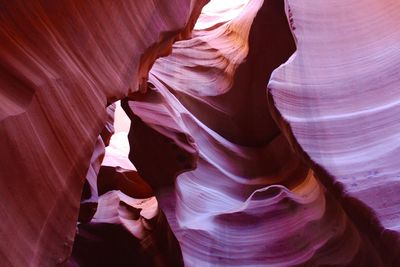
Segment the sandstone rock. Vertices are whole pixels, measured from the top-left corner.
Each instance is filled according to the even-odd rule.
[[[398,194],[400,189],[399,124],[397,116],[400,107],[398,103],[400,78],[400,33],[396,30],[400,17],[400,3],[396,1],[348,1],[344,2],[332,1],[318,1],[314,2],[286,0],[286,11],[296,43],[297,50],[286,63],[273,72],[268,88],[272,96],[271,104],[276,106],[276,117],[289,138],[300,154],[326,177],[323,181],[330,190],[335,193],[350,216],[369,234],[373,237],[388,266],[396,266],[400,264],[400,201]]]
[[[184,266],[301,266],[400,267],[400,199],[398,102],[400,34],[396,29],[400,18],[400,3],[396,0],[339,1],[335,0],[248,0],[212,1],[202,9],[208,0],[84,1],[16,1],[2,1],[0,11],[0,143],[1,149],[0,172],[0,266]],[[114,101],[120,100],[132,123],[128,133],[127,128],[113,135]]]
[[[176,175],[175,190],[159,193],[160,205],[166,213],[172,228],[181,245],[186,266],[369,266],[383,266],[382,259],[368,235],[358,229],[332,194],[319,182],[319,178],[296,154],[270,115],[265,87],[269,74],[289,57],[294,50],[282,2],[252,0],[238,2],[228,11],[201,14],[191,39],[175,43],[171,55],[156,61],[149,75],[150,88],[146,94],[135,94],[123,106],[133,121],[132,132],[128,135],[132,144],[148,144],[140,149],[131,150],[130,157],[144,178],[148,178],[147,171],[151,169],[153,177],[162,177],[165,168],[151,168],[162,165],[173,156],[173,150],[163,147],[157,140],[155,145],[163,149],[146,151],[155,135],[159,141],[164,135],[178,155],[194,155],[186,159],[195,169],[182,173],[186,166],[170,168],[172,182]],[[136,165],[141,160],[147,164]]]
[[[106,105],[139,89],[142,80],[146,78],[148,70],[155,58],[166,53],[174,39],[188,34],[205,0],[129,1],[118,2],[110,1],[18,1],[2,1],[0,11],[1,28],[0,39],[1,92],[0,129],[2,157],[0,163],[0,193],[2,204],[0,214],[2,219],[0,245],[0,262],[2,266],[55,266],[66,262],[72,246],[82,188],[96,140],[106,121]]]

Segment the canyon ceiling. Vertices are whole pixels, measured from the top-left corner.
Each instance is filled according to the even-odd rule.
[[[0,7],[0,202],[0,267],[45,266],[262,266],[281,267],[300,266],[399,267],[400,261],[400,0],[394,0],[126,0],[62,0],[48,1],[0,0]]]

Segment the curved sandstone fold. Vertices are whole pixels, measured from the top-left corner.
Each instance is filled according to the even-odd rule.
[[[81,204],[79,210],[78,222],[86,222],[90,221],[95,212],[97,207],[98,197],[99,196],[97,186],[98,188],[98,177],[101,166],[103,161],[106,154],[106,146],[109,146],[111,138],[115,132],[114,125],[114,116],[117,104],[113,103],[106,108],[107,114],[107,118],[104,127],[96,141],[93,153],[91,158],[89,167],[87,171],[85,183],[84,183],[81,196]]]
[[[297,50],[287,62],[273,72],[268,87],[278,114],[277,118],[286,130],[293,144],[298,143],[312,163],[321,167],[329,177],[326,183],[334,191],[339,191],[338,196],[347,212],[378,240],[377,245],[387,261],[388,266],[398,266],[400,262],[400,168],[399,118],[400,104],[400,31],[397,30],[400,19],[400,2],[395,0],[381,1],[377,0],[357,1],[298,1],[286,0],[286,9],[293,35],[296,40]]]
[[[4,1],[0,3],[0,191],[0,266],[184,266],[322,266],[375,267],[400,266],[400,159],[399,155],[400,43],[400,2],[396,0],[339,1],[335,0],[182,0],[110,1],[106,0]],[[130,133],[122,132],[111,137],[114,101],[124,99],[122,106],[132,121]],[[125,138],[129,135],[129,160]],[[264,87],[270,77],[267,95]]]
[[[157,201],[151,189],[135,171],[123,169],[119,167],[101,166],[97,180],[98,198],[97,209],[90,221],[86,221],[78,224],[72,255],[67,265],[71,267],[80,266],[105,266],[183,266],[181,251],[178,243],[171,231],[163,213],[159,210]]]
[[[151,183],[156,178],[162,181],[166,169],[171,174],[164,184],[156,184],[158,190],[175,181],[173,190],[159,190],[159,204],[166,214],[172,229],[180,242],[185,266],[383,266],[382,260],[366,235],[356,227],[333,196],[318,180],[314,172],[305,165],[291,148],[269,113],[265,84],[270,73],[290,56],[294,49],[288,24],[284,12],[283,2],[252,0],[248,1],[232,1],[232,6],[219,6],[217,1],[211,1],[200,16],[191,39],[175,43],[171,55],[157,60],[149,74],[149,88],[145,94],[132,94],[130,100],[125,100],[123,106],[133,122],[129,137],[131,146],[130,157],[140,174]],[[151,144],[152,140],[163,149],[156,151],[136,148],[141,144]],[[164,167],[165,159],[172,161],[175,157],[176,165]]]
[[[128,158],[129,146],[127,136],[130,123],[129,118],[124,114],[118,103],[107,108],[109,116],[105,127],[102,132],[102,138],[99,137],[92,157],[83,192],[74,244],[71,257],[66,265],[70,267],[100,266],[182,266],[183,262],[180,247],[168,224],[164,214],[158,207],[158,203],[151,188],[138,174]],[[105,142],[108,146],[104,149]]]
[[[106,121],[106,105],[139,89],[152,63],[157,57],[168,53],[169,47],[176,38],[187,37],[201,8],[207,2],[202,0],[94,1],[61,0],[57,1],[1,1],[0,16],[0,89],[0,145],[2,153],[0,164],[0,195],[1,201],[0,214],[2,221],[0,228],[0,266],[55,266],[66,262],[72,246],[82,188],[96,140]]]

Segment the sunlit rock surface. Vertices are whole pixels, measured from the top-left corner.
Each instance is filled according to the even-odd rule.
[[[0,141],[2,156],[0,162],[0,266],[183,266],[338,266],[361,267],[400,266],[398,137],[397,102],[399,79],[400,36],[397,25],[400,20],[400,5],[397,0],[335,1],[213,0],[201,11],[207,0],[85,1],[17,1],[2,1],[0,5]],[[122,111],[111,103],[124,98],[122,105],[131,121],[117,122]]]
[[[66,264],[73,242],[81,192],[96,140],[104,126],[106,119],[106,105],[135,91],[145,84],[147,73],[156,57],[167,54],[174,39],[187,37],[204,1],[184,0],[150,1],[1,1],[0,16],[1,25],[0,36],[0,97],[1,101],[0,116],[0,143],[2,155],[0,163],[0,190],[1,202],[0,213],[2,220],[0,227],[0,266],[53,266]]]
[[[376,247],[375,241],[348,216],[333,192],[328,191],[311,169],[300,158],[270,116],[265,86],[271,72],[288,59],[294,49],[288,23],[284,11],[283,2],[254,1],[236,1],[231,10],[214,7],[213,12],[206,6],[196,25],[191,39],[175,43],[171,56],[158,59],[150,72],[147,94],[135,94],[123,105],[133,122],[129,136],[132,147],[130,158],[145,179],[151,178],[149,182],[159,190],[159,200],[181,245],[186,266],[385,266],[385,260]],[[159,169],[153,167],[162,165],[173,157],[181,164]],[[155,156],[154,149],[144,149],[151,146],[153,139],[161,148]],[[169,171],[168,180],[160,184],[160,179],[165,178],[165,168]],[[164,191],[165,185],[175,185]],[[153,177],[162,177],[155,182]],[[180,173],[191,168],[188,172]]]
[[[286,63],[273,72],[268,88],[273,97],[272,102],[277,108],[276,115],[295,147],[299,144],[304,153],[300,152],[307,160],[321,167],[326,173],[325,184],[338,194],[344,208],[372,235],[381,240],[378,247],[385,257],[389,266],[396,266],[400,265],[400,139],[399,105],[400,89],[400,33],[397,29],[400,21],[400,2],[395,0],[383,1],[370,0],[366,1],[298,1],[286,0],[286,10],[296,42],[297,50]]]

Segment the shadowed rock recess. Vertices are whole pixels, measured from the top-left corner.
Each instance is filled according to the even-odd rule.
[[[326,267],[400,267],[400,82],[400,2],[396,0],[313,0],[120,0],[64,0],[44,1],[0,0],[0,219],[0,267],[49,266],[88,267],[169,266],[205,267],[209,266]]]

